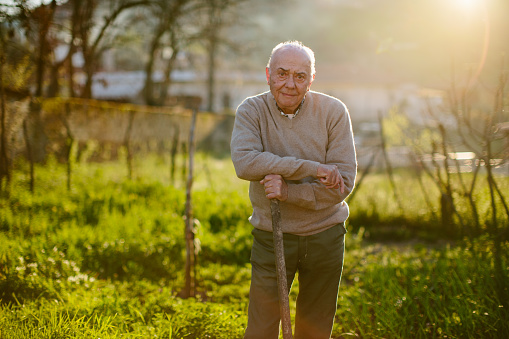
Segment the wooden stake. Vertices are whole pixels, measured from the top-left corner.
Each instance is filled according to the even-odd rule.
[[[192,271],[196,272],[194,268],[195,262],[195,252],[194,241],[195,237],[194,228],[194,221],[193,217],[191,195],[193,179],[194,140],[194,136],[197,113],[197,109],[194,109],[193,111],[189,137],[189,165],[186,189],[186,194],[185,215],[186,213],[185,228],[186,254],[185,279],[185,291],[184,293],[186,298],[195,296],[196,288],[196,277],[191,274]]]

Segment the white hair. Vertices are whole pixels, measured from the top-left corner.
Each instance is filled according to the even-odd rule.
[[[301,42],[300,41],[292,40],[293,41],[288,41],[282,42],[275,46],[272,51],[269,58],[267,65],[267,66],[270,70],[270,67],[271,61],[275,53],[281,49],[286,48],[293,48],[304,51],[308,56],[310,60],[311,64],[311,75],[315,75],[316,72],[315,67],[315,58],[313,50],[306,46]]]

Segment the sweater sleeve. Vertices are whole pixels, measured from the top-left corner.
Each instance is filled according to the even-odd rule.
[[[269,114],[258,107],[247,99],[237,110],[231,141],[231,157],[238,177],[245,180],[254,181],[262,180],[267,174],[278,174],[287,180],[298,180],[308,177],[316,177],[319,162],[301,159],[295,157],[287,156],[282,157],[265,150],[262,140],[260,114]]]
[[[346,186],[343,194],[339,189],[328,189],[317,180],[298,182],[288,182],[288,196],[287,203],[296,205],[308,209],[319,210],[335,205],[344,201],[354,188],[357,169],[356,155],[350,117],[346,106],[344,106],[344,111],[339,114],[334,114],[329,117],[327,122],[328,126],[328,137],[329,141],[326,153],[326,164],[333,164],[337,166]]]

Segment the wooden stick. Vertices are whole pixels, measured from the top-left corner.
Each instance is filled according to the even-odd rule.
[[[271,209],[273,229],[273,233],[275,257],[277,277],[280,313],[282,325],[283,337],[285,339],[291,339],[293,338],[290,314],[288,291],[285,260],[284,253],[283,235],[281,223],[281,216],[279,204],[279,200],[275,199],[271,199],[270,205]]]

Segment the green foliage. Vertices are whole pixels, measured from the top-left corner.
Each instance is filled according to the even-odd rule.
[[[3,82],[1,85],[15,91],[21,91],[26,90],[29,85],[29,81],[32,74],[34,70],[34,66],[29,57],[26,56],[17,61],[17,63],[4,68]]]
[[[43,167],[36,168],[37,182],[34,194],[29,193],[23,165],[14,174],[10,193],[0,196],[0,338],[141,338],[154,337],[177,338],[241,338],[246,325],[250,275],[251,227],[247,220],[251,210],[245,182],[236,179],[230,161],[210,159],[199,154],[192,198],[198,248],[197,284],[198,297],[186,300],[178,297],[184,285],[184,185],[170,186],[161,173],[161,164],[148,159],[139,171],[146,174],[131,181],[125,179],[124,164],[79,164],[71,191],[66,189],[65,168],[52,159]],[[412,178],[406,173],[397,173],[399,193],[403,197],[404,211],[399,210],[384,174],[376,174],[367,179],[352,204],[342,285],[340,291],[333,337],[358,336],[368,338],[449,337],[466,338],[507,336],[509,317],[506,299],[509,273],[508,242],[502,242],[499,261],[503,272],[496,272],[491,238],[465,239],[455,238],[462,246],[445,246],[437,240],[441,234],[432,213],[427,209],[418,185],[408,184]],[[394,241],[398,237],[406,242],[381,245],[366,241],[384,238]],[[296,280],[291,293],[292,314],[295,313],[295,298],[299,286]],[[407,241],[419,237],[434,241],[427,244]],[[430,189],[429,196],[436,196],[437,192]]]
[[[422,245],[406,246],[397,245],[393,246],[372,245],[362,249],[354,249],[345,263],[345,273],[342,280],[346,286],[340,296],[335,332],[339,333],[356,328],[361,337],[370,337],[407,338],[411,337],[434,338],[448,337],[467,338],[492,337],[502,338],[509,334],[507,303],[497,293],[498,286],[493,276],[492,253],[486,250],[490,244],[486,239],[475,240],[473,247],[463,247],[433,249]],[[506,256],[504,262],[507,277],[509,263]],[[509,249],[506,242],[505,248],[506,254]],[[506,281],[505,292],[508,290]]]
[[[369,175],[359,188],[353,201],[349,203],[351,215],[349,219],[350,230],[355,232],[362,227],[366,230],[365,237],[374,240],[405,240],[417,238],[434,241],[443,239],[460,240],[467,236],[477,236],[488,231],[488,226],[491,221],[491,213],[490,194],[486,179],[482,177],[477,179],[478,189],[474,192],[473,199],[477,206],[480,217],[480,230],[474,230],[475,226],[471,208],[467,196],[463,195],[459,189],[453,196],[458,213],[462,217],[463,227],[455,215],[456,224],[450,229],[445,229],[441,222],[440,193],[435,183],[427,176],[421,176],[422,185],[420,185],[415,172],[411,170],[402,168],[395,170],[394,178],[396,186],[396,192],[401,202],[401,207],[396,202],[394,191],[390,184],[387,174],[383,172]],[[472,180],[473,173],[462,173],[462,178],[457,174],[451,174],[451,182],[454,187],[461,187],[461,181],[468,183]],[[504,207],[501,201],[497,199],[497,207],[501,212],[497,215],[500,225],[507,225],[507,215],[503,214]],[[505,192],[509,191],[509,178],[500,176],[497,181],[501,191]]]
[[[230,306],[218,303],[206,303],[194,300],[185,300],[172,297],[169,290],[142,282],[106,284],[99,282],[93,288],[83,289],[75,294],[67,296],[66,302],[43,299],[27,303],[22,306],[4,305],[0,306],[0,332],[3,338],[88,338],[93,337],[116,338],[126,336],[130,338],[163,337],[168,338],[240,338],[245,324],[245,317],[240,311],[234,310]]]
[[[16,247],[12,240],[2,242],[6,245],[3,249],[2,257],[2,272],[0,282],[0,299],[4,302],[24,302],[28,300],[40,298],[56,298],[62,291],[69,290],[73,290],[77,286],[86,285],[96,279],[82,272],[77,263],[67,258],[65,254],[56,247],[48,250],[43,244],[27,241],[23,244],[25,248]]]
[[[388,112],[388,116],[382,120],[384,135],[386,139],[386,143],[388,147],[395,146],[400,146],[409,144],[406,139],[404,131],[408,132],[409,129],[413,127],[406,115],[402,114],[395,106]]]

